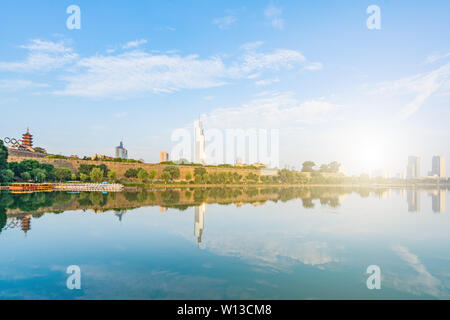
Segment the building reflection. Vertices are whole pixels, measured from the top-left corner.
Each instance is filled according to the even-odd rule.
[[[420,210],[420,191],[416,190],[407,190],[407,196],[408,208],[408,212],[419,212]]]
[[[206,203],[204,203],[199,206],[195,208],[195,217],[194,230],[194,234],[197,239],[197,242],[199,247],[202,241],[202,235],[204,230],[205,224],[204,226],[205,221]]]
[[[446,206],[445,208],[446,200],[445,198],[446,194],[445,190],[435,190],[431,193],[432,201],[432,208],[433,212],[437,213],[441,213],[445,212]]]

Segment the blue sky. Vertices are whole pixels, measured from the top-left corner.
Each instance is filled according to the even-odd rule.
[[[313,160],[318,163],[340,161],[354,174],[381,168],[386,169],[393,174],[404,171],[408,154],[422,156],[424,175],[430,169],[432,156],[438,153],[450,158],[447,152],[450,88],[450,26],[448,1],[135,1],[18,1],[2,0],[0,15],[0,136],[19,136],[29,125],[38,145],[53,153],[88,155],[99,153],[112,155],[114,146],[123,138],[131,157],[151,162],[158,161],[160,149],[170,151],[173,145],[170,138],[174,129],[188,127],[201,113],[206,129],[280,129],[280,165],[300,166],[303,161]],[[81,30],[68,30],[66,8],[74,3],[81,8]],[[381,30],[369,30],[366,26],[368,5],[378,5],[381,10]]]

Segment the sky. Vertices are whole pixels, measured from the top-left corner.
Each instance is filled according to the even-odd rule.
[[[337,1],[132,1],[22,1],[2,0],[0,15],[0,137],[20,137],[29,126],[36,144],[55,154],[91,156],[97,153],[113,156],[115,147],[122,139],[132,158],[158,163],[160,150],[171,151],[175,144],[170,138],[175,129],[189,128],[200,115],[206,130],[253,129],[279,130],[279,167],[288,165],[300,169],[303,161],[312,160],[318,164],[340,161],[351,175],[383,169],[393,174],[404,173],[409,154],[422,157],[422,175],[431,170],[432,155],[444,155],[449,169],[450,157],[446,143],[449,139],[450,101],[450,3],[444,0],[418,1]],[[69,29],[67,7],[77,5],[80,9],[80,29]],[[366,22],[373,14],[366,11],[371,4],[380,8],[380,29],[369,29]]]

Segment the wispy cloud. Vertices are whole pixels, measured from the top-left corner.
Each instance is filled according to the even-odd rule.
[[[135,48],[147,43],[148,41],[144,39],[140,39],[140,40],[131,41],[127,43],[123,46],[122,45],[122,49],[126,49]]]
[[[37,83],[29,80],[19,79],[6,79],[4,80],[0,80],[0,89],[2,89],[10,91],[15,91],[27,89],[47,88],[50,85],[42,83]]]
[[[429,55],[426,60],[426,63],[429,64],[434,63],[440,60],[445,59],[449,57],[450,57],[450,52],[443,54],[436,53],[436,54]]]
[[[28,51],[28,55],[26,59],[22,61],[16,61],[10,62],[0,61],[0,71],[21,72],[21,73],[41,71],[49,71],[60,68],[72,62],[78,58],[78,54],[74,53],[72,48],[66,46],[64,42],[60,42],[44,41],[39,39],[35,39],[26,44],[20,47]]]
[[[403,98],[406,97],[407,101],[401,110],[398,114],[399,118],[406,119],[410,117],[419,110],[426,101],[434,94],[438,91],[444,89],[450,89],[450,63],[448,63],[434,70],[394,81],[385,82],[378,85],[371,93],[398,96]]]
[[[418,256],[410,252],[406,247],[399,245],[392,247],[394,252],[412,268],[418,273],[404,280],[394,279],[391,280],[394,286],[398,289],[417,295],[424,293],[435,297],[448,298],[448,294],[444,292],[447,290],[443,288],[442,282],[431,274],[420,260]]]
[[[265,17],[269,20],[273,28],[280,30],[284,29],[284,21],[282,18],[282,9],[272,4],[270,4],[264,11],[264,13]]]
[[[260,86],[266,86],[271,85],[271,84],[280,82],[281,81],[277,78],[273,78],[275,79],[270,79],[260,80],[255,82],[255,85]]]
[[[325,123],[335,118],[338,114],[339,106],[335,104],[321,99],[305,101],[301,101],[294,97],[294,94],[290,92],[279,93],[273,92],[237,107],[221,108],[216,109],[202,117],[204,122],[210,127],[215,128],[282,128],[297,127],[301,125],[307,125]],[[257,118],[254,117],[257,113]]]
[[[217,25],[220,28],[218,29],[226,30],[230,28],[232,24],[234,24],[237,20],[234,16],[230,15],[222,17],[218,18],[217,18],[213,20],[213,24]]]

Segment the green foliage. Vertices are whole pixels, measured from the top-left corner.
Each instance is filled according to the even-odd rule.
[[[134,169],[128,169],[125,174],[125,177],[128,178],[137,178],[138,174],[138,170]]]
[[[192,175],[189,171],[187,174],[186,172],[185,179],[185,180],[189,181],[192,180]]]
[[[171,176],[169,172],[163,172],[161,176],[161,179],[165,181],[167,183],[171,178]]]
[[[179,178],[180,176],[180,169],[176,166],[168,166],[164,168],[163,173],[165,172],[169,173],[170,177],[171,180],[175,180]]]
[[[302,172],[313,172],[316,165],[313,161],[307,161],[303,163]]]
[[[201,176],[202,176],[207,172],[205,168],[203,167],[197,167],[199,168],[195,168],[194,173],[194,175],[198,175],[197,174]]]
[[[71,179],[72,173],[70,169],[66,168],[55,168],[54,171],[55,178],[59,181],[67,181]]]
[[[82,182],[86,182],[90,179],[89,175],[87,175],[83,173],[80,174],[80,179]]]
[[[12,182],[14,176],[14,172],[12,170],[6,169],[2,169],[4,170],[0,170],[0,183],[3,184],[7,184],[11,182]]]
[[[108,177],[108,173],[109,171],[108,167],[104,164],[96,165],[91,165],[81,164],[78,171],[81,176],[82,173],[89,176],[94,168],[96,168],[100,169],[103,173],[104,174],[103,176],[104,178]]]
[[[51,159],[68,159],[68,157],[61,155],[49,155],[47,156],[46,157],[46,158]]]
[[[103,181],[104,175],[104,171],[99,168],[93,168],[90,173],[90,177],[91,181],[95,183],[99,183]]]
[[[108,173],[108,177],[109,181],[114,183],[114,181],[115,183],[117,179],[117,175],[115,171],[109,171]]]
[[[157,171],[155,170],[151,170],[149,173],[149,178],[150,180],[154,180],[155,179],[157,175]]]
[[[28,181],[30,181],[32,178],[30,173],[28,172],[23,172],[21,176],[23,180]]]
[[[145,183],[148,180],[149,176],[148,172],[142,168],[141,167],[138,171],[137,175],[139,180],[140,180]]]
[[[8,149],[4,146],[4,144],[2,140],[0,140],[0,141],[0,171],[3,170],[7,169]]]

